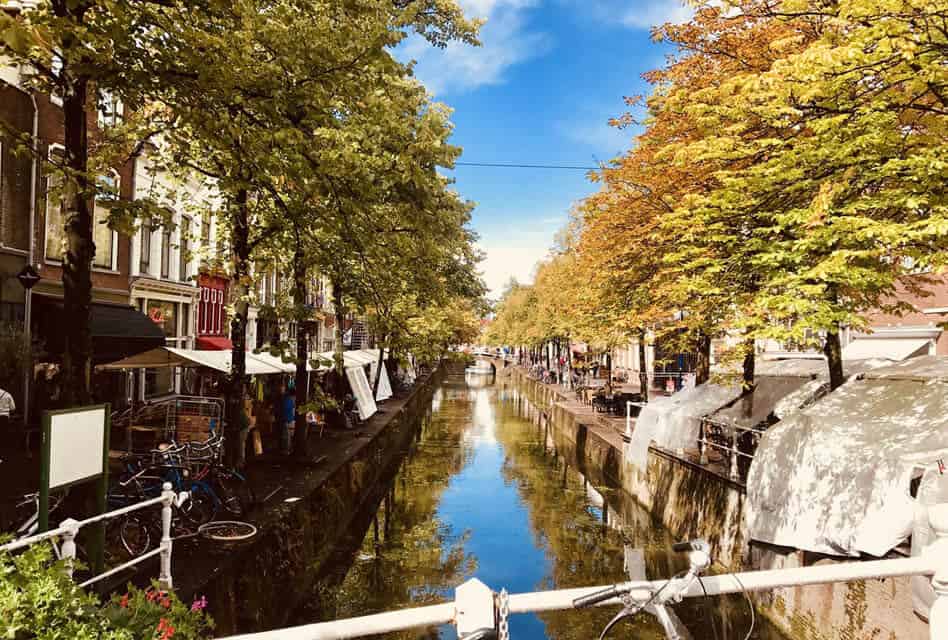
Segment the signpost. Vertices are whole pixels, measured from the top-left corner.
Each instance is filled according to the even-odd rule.
[[[44,412],[39,514],[39,533],[49,530],[49,495],[51,490],[63,489],[91,481],[97,481],[96,499],[98,512],[103,514],[107,509],[106,498],[108,479],[108,462],[110,419],[110,404],[101,404],[62,410]],[[101,572],[104,546],[104,523],[98,523],[94,532],[89,559],[96,572]]]

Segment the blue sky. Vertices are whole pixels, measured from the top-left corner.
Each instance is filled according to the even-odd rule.
[[[452,107],[456,130],[451,142],[464,148],[461,162],[591,165],[613,158],[631,145],[632,132],[609,128],[608,119],[625,112],[623,97],[648,91],[640,74],[661,64],[668,49],[651,41],[648,30],[654,24],[685,19],[689,11],[677,0],[459,0],[468,15],[488,19],[481,32],[482,48],[451,44],[446,50],[436,50],[415,39],[405,44],[401,53],[417,61],[417,74],[436,98]],[[510,276],[529,282],[534,264],[546,254],[556,231],[566,222],[571,205],[596,190],[583,171],[459,167],[453,173],[462,196],[477,203],[473,223],[487,257],[483,265],[485,279],[495,295]]]

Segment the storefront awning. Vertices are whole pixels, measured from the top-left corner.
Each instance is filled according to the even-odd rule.
[[[901,361],[917,355],[927,355],[932,340],[921,338],[869,338],[857,338],[844,348],[842,354],[844,360],[856,360],[874,358],[883,358],[895,361]]]
[[[229,338],[222,336],[198,336],[196,339],[196,345],[198,349],[205,350],[217,350],[224,351],[233,349],[233,344]]]
[[[100,366],[101,370],[113,370],[147,368],[159,368],[177,366],[199,366],[230,374],[232,351],[217,351],[182,349],[167,347],[162,347]],[[283,369],[267,362],[253,354],[246,353],[246,375],[264,375],[285,373]]]
[[[90,331],[92,338],[92,363],[110,362],[154,349],[165,344],[165,336],[161,328],[132,306],[101,303],[91,303],[90,308]],[[65,347],[63,327],[69,323],[69,319],[65,317],[63,300],[35,294],[33,301],[38,333],[48,357],[61,358]]]
[[[379,349],[365,349],[359,350],[344,351],[343,354],[345,368],[359,367],[371,364],[377,364],[379,356]],[[334,352],[328,351],[317,354],[321,360],[333,362],[334,358]]]

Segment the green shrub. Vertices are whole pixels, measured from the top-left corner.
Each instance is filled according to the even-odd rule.
[[[205,612],[206,601],[202,598],[188,607],[172,593],[162,593],[155,587],[145,590],[129,586],[128,593],[113,598],[104,604],[93,594],[82,589],[65,573],[63,562],[54,560],[51,547],[46,544],[37,544],[16,555],[0,552],[0,638],[7,640],[179,640],[195,640],[208,637],[213,624]]]

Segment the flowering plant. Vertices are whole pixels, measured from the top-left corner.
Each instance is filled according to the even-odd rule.
[[[135,638],[154,640],[196,640],[208,637],[214,621],[206,614],[207,600],[203,595],[188,606],[172,592],[162,592],[154,582],[151,587],[143,590],[129,584],[127,593],[120,595],[113,595],[106,609],[106,615],[114,627],[129,630]]]

